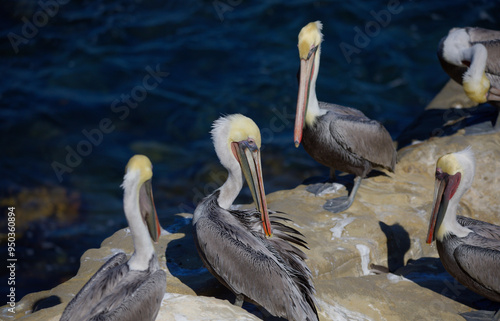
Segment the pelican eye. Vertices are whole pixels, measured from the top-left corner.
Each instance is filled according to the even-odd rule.
[[[450,175],[444,172],[443,171],[441,168],[437,168],[436,171],[435,175],[436,179],[443,180],[450,176]]]
[[[317,51],[318,47],[319,46],[312,46],[308,54],[307,60],[308,59]]]
[[[252,152],[258,150],[258,146],[256,144],[255,140],[251,138],[246,139],[248,140],[242,142],[245,147],[250,149]]]

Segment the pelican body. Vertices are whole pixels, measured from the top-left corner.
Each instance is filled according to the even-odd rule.
[[[263,184],[260,157],[261,139],[259,129],[252,120],[239,114],[219,118],[214,124],[212,134],[216,152],[222,164],[228,171],[228,179],[220,188],[200,202],[194,213],[193,221],[195,242],[200,256],[207,269],[224,285],[236,295],[235,305],[241,306],[243,299],[265,308],[272,315],[293,320],[318,320],[314,299],[315,290],[311,280],[311,273],[305,262],[306,256],[296,245],[307,247],[301,233],[282,223],[288,219],[268,213]],[[243,174],[246,179],[258,209],[248,210],[231,210],[231,206],[243,186]]]
[[[319,68],[322,37],[322,24],[317,20],[303,27],[298,36],[298,45],[301,62],[300,66],[299,89],[294,134],[294,140],[297,148],[302,141],[304,148],[315,160],[331,169],[331,175],[333,179],[335,169],[356,175],[356,181],[350,196],[346,198],[341,197],[328,201],[324,207],[333,212],[342,212],[351,206],[362,179],[374,168],[382,168],[393,171],[396,163],[396,153],[391,137],[382,124],[365,116],[361,111],[351,108],[323,102],[318,102],[315,89]]]
[[[454,28],[449,31],[448,35],[441,40],[438,49],[438,57],[442,67],[447,74],[455,81],[463,86],[465,92],[470,99],[477,103],[482,103],[489,102],[494,105],[500,110],[500,31],[478,28],[466,27],[468,28]],[[494,129],[496,131],[500,130],[499,113]]]
[[[124,188],[124,210],[134,242],[135,251],[128,261],[125,253],[116,254],[101,267],[70,302],[62,314],[61,321],[105,320],[110,321],[135,321],[139,320],[152,321],[156,319],[166,287],[166,273],[160,269],[158,261],[151,239],[156,242],[161,232],[153,200],[151,184],[152,172],[152,165],[148,158],[142,155],[135,155],[128,163],[122,187]]]
[[[456,215],[457,208],[460,200],[467,190],[471,187],[475,172],[475,161],[471,150],[468,148],[462,151],[443,156],[437,161],[435,192],[427,240],[428,245],[435,240],[441,262],[447,271],[462,284],[471,290],[493,301],[500,302],[500,226],[461,216]]]

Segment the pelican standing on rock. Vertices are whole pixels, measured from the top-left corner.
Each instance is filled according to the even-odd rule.
[[[268,213],[263,184],[260,155],[261,138],[259,129],[251,119],[239,114],[219,118],[213,123],[212,136],[216,152],[222,165],[229,171],[227,181],[217,190],[198,205],[194,213],[193,221],[195,241],[199,254],[207,269],[224,285],[236,295],[235,305],[241,306],[244,299],[265,308],[272,315],[298,321],[318,320],[314,296],[315,291],[310,270],[305,263],[306,255],[294,245],[306,246],[306,242],[301,238],[303,234],[279,221],[288,220]],[[235,210],[229,209],[243,186],[242,174],[244,174],[258,210]]]
[[[154,204],[151,185],[152,167],[150,160],[144,155],[135,155],[128,163],[122,187],[124,188],[124,210],[132,236],[135,250],[128,262],[125,253],[116,254],[101,267],[70,302],[62,314],[61,321],[105,320],[110,321],[135,321],[139,320],[152,321],[156,319],[166,288],[166,272],[160,269],[157,257],[151,239],[157,243],[161,231]]]
[[[473,154],[469,147],[462,151],[442,156],[437,162],[435,192],[427,240],[428,245],[435,240],[441,262],[447,271],[462,284],[471,290],[493,301],[500,302],[500,226],[495,225],[474,219],[456,215],[458,205],[461,198],[471,187],[475,172],[475,162]],[[496,314],[496,320],[500,319],[500,313]]]
[[[466,27],[468,28],[454,28],[449,31],[448,35],[441,40],[438,51],[438,57],[442,67],[447,74],[455,81],[463,86],[465,92],[470,99],[477,103],[482,103],[489,102],[497,107],[499,111],[495,125],[486,132],[493,131],[500,131],[500,31],[478,28]]]
[[[315,89],[319,68],[322,37],[322,25],[320,21],[315,21],[303,27],[298,36],[298,46],[300,58],[300,70],[299,87],[294,134],[294,140],[297,148],[302,142],[305,149],[315,160],[331,169],[331,178],[334,178],[335,169],[356,175],[355,183],[349,197],[341,197],[328,200],[324,208],[335,213],[343,211],[350,207],[363,178],[374,168],[384,168],[393,172],[397,155],[391,137],[382,124],[377,121],[367,118],[361,111],[351,108],[323,102],[318,102]],[[328,188],[327,183],[321,186],[320,191]],[[318,190],[307,189],[318,194]]]

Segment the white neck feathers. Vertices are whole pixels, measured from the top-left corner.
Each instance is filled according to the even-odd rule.
[[[321,46],[320,44],[315,55],[314,67],[314,71],[312,76],[310,80],[310,89],[309,94],[307,111],[305,119],[306,126],[312,126],[316,118],[326,113],[325,110],[320,109],[319,104],[316,93],[316,81],[318,76],[320,64]]]
[[[140,174],[139,170],[131,170],[126,173],[122,186],[124,190],[124,211],[132,236],[135,250],[128,263],[131,270],[147,270],[149,266],[149,262],[154,255],[155,257],[155,251],[147,228],[141,213],[139,203],[139,193],[140,183],[139,185]]]
[[[212,137],[216,153],[221,163],[228,171],[228,177],[225,183],[219,188],[220,194],[218,198],[218,203],[220,207],[227,209],[231,206],[241,190],[243,186],[243,179],[240,165],[233,154],[231,148],[230,142],[228,138],[230,129],[231,116],[220,118],[214,122],[212,133]]]

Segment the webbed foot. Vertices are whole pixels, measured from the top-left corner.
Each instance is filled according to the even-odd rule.
[[[351,198],[347,196],[343,196],[336,198],[327,200],[327,201],[323,206],[324,209],[333,213],[338,213],[342,212],[346,210],[351,206],[352,202]]]

